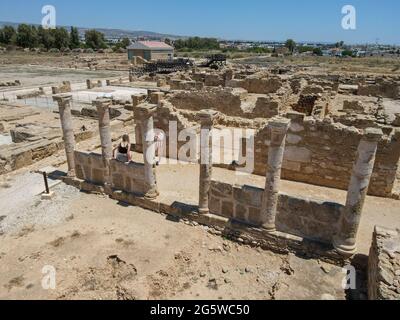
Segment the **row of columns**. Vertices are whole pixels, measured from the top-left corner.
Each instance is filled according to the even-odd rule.
[[[137,115],[141,118],[140,120],[142,132],[145,175],[145,181],[148,191],[145,195],[146,198],[153,199],[159,195],[157,188],[155,169],[155,153],[153,119],[153,114],[156,109],[156,105],[144,104],[137,107],[138,111]],[[110,187],[111,183],[110,170],[110,162],[113,157],[113,152],[110,113],[110,106],[113,102],[109,99],[100,98],[93,101],[93,105],[97,108],[102,154],[105,168],[107,168],[105,179],[105,188]],[[75,144],[75,139],[74,135],[71,108],[72,95],[55,95],[52,99],[58,103],[61,123],[64,138],[64,142],[68,168],[68,177],[75,177],[75,162],[74,158]]]
[[[378,144],[382,137],[383,133],[381,129],[373,128],[367,128],[363,137],[359,144],[357,155],[352,174],[347,196],[347,200],[341,214],[338,231],[333,240],[333,246],[340,254],[346,257],[354,255],[357,250],[357,236],[360,224],[361,217],[371,178],[373,172]],[[263,196],[261,215],[261,225],[263,229],[270,233],[276,232],[276,219],[279,196],[280,181],[286,141],[287,132],[290,127],[291,121],[288,119],[280,117],[275,117],[268,124],[271,136],[268,152],[268,159],[265,190]],[[211,182],[212,168],[212,146],[210,146],[210,131],[212,128],[212,120],[215,114],[212,110],[205,110],[200,113],[200,119],[202,131],[201,136],[200,190],[199,201],[199,213],[208,213],[209,201],[209,194]]]
[[[338,231],[333,240],[333,245],[338,252],[345,256],[352,256],[356,251],[356,240],[363,208],[374,166],[378,143],[383,134],[381,129],[367,128],[358,148],[357,159],[354,166],[348,191],[346,204],[342,211]],[[286,137],[291,122],[288,118],[276,117],[269,122],[271,137],[269,149],[265,188],[263,198],[261,214],[261,225],[267,232],[274,233],[276,229],[276,217],[278,204],[282,165],[284,156]],[[135,107],[135,117],[140,125],[143,148],[145,175],[145,182],[148,188],[147,198],[154,199],[159,195],[155,171],[154,114],[157,109],[157,105],[144,103]],[[209,214],[209,197],[212,174],[212,139],[211,132],[214,120],[217,114],[214,110],[204,110],[199,113],[199,117],[201,126],[200,143],[199,209],[199,214]],[[70,102],[72,98],[70,95],[55,95],[54,100],[58,102],[59,107],[61,124],[64,136],[69,177],[75,175],[74,151],[75,145]],[[109,108],[112,102],[108,99],[98,99],[93,102],[97,109],[99,117],[99,128],[103,158],[109,169],[109,162],[112,158],[112,146]]]

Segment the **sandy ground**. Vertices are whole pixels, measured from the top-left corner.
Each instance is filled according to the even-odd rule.
[[[188,225],[169,220],[164,216],[135,207],[126,206],[102,196],[84,194],[71,187],[60,184],[54,188],[57,195],[53,202],[41,201],[39,197],[32,197],[32,204],[24,203],[25,211],[15,203],[10,204],[23,223],[9,228],[0,238],[0,299],[345,299],[345,294],[341,286],[344,275],[340,268],[290,255],[277,255],[258,249],[241,246],[210,234],[205,227]],[[42,289],[42,281],[46,275],[42,273],[44,266],[53,266],[56,271],[56,290],[46,290]]]
[[[124,76],[127,76],[127,72],[111,71],[104,71],[100,70],[98,71],[82,70],[68,69],[66,68],[62,69],[49,66],[19,65],[0,65],[1,81],[5,82],[9,81],[20,80],[23,87],[24,86],[40,86],[59,85],[64,81],[79,82],[83,82],[87,79],[101,79]],[[11,87],[7,89],[18,89],[18,87]]]

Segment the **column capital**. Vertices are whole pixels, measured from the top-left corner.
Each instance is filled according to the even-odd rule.
[[[112,104],[112,100],[111,99],[103,98],[98,98],[92,102],[92,105],[97,107],[98,108],[107,108]]]
[[[204,109],[206,110],[202,110],[198,113],[198,117],[200,122],[202,126],[212,126],[214,120],[218,114],[218,112],[214,110],[210,109]]]
[[[53,101],[57,102],[60,105],[58,106],[62,106],[64,105],[72,100],[72,95],[68,94],[56,94],[58,95],[53,95]]]
[[[368,141],[377,142],[382,138],[383,134],[383,133],[382,129],[376,128],[366,128],[364,132],[363,140],[364,139]]]
[[[291,122],[291,120],[287,118],[281,117],[278,116],[271,119],[268,124],[268,127],[275,132],[284,133],[286,133],[288,130],[290,126]]]
[[[157,109],[157,105],[156,104],[144,103],[136,106],[134,110],[135,114],[137,114],[139,118],[145,119],[150,117],[155,113]]]

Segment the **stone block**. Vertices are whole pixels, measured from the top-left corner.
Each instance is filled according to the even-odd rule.
[[[246,221],[247,219],[247,207],[241,204],[236,204],[235,211],[235,218],[242,221]]]
[[[234,213],[234,207],[232,202],[228,201],[222,201],[222,215],[225,217],[233,217]]]
[[[307,163],[311,161],[311,151],[308,149],[303,147],[287,146],[285,149],[284,159],[288,161],[299,162]]]
[[[100,169],[94,168],[92,170],[91,181],[95,183],[102,184],[104,183],[104,171]]]

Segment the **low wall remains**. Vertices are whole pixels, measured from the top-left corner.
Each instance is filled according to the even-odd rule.
[[[144,178],[144,165],[132,162],[128,164],[120,162],[116,160],[111,160],[110,163],[109,171],[111,187],[114,189],[124,191],[130,193],[142,195],[146,193],[146,186]],[[108,169],[103,160],[102,155],[99,154],[75,151],[75,160],[76,176],[77,178],[96,185],[104,185],[107,181]]]
[[[376,227],[374,233],[372,246],[370,251],[368,271],[368,294],[370,300],[400,300],[400,230],[393,230],[380,227]]]
[[[362,132],[354,127],[348,127],[339,123],[334,123],[329,119],[322,120],[313,118],[305,118],[303,114],[292,113],[287,115],[292,121],[287,137],[282,173],[283,179],[347,190],[356,158],[358,146],[362,137]],[[369,195],[388,197],[392,196],[393,190],[396,183],[396,176],[400,163],[400,131],[396,130],[389,136],[383,137],[379,143],[374,170],[369,190]],[[270,138],[268,128],[264,127],[255,134],[255,174],[264,176],[266,172],[266,165],[268,161],[268,146]]]
[[[340,216],[340,211],[343,206],[339,204],[320,201],[286,195],[281,193],[279,197],[277,216],[277,229],[279,231],[310,239],[327,243],[331,243],[332,237],[336,232],[338,223]],[[257,187],[233,185],[217,181],[212,181],[210,195],[210,213],[256,226],[261,226],[261,209],[264,190]]]

